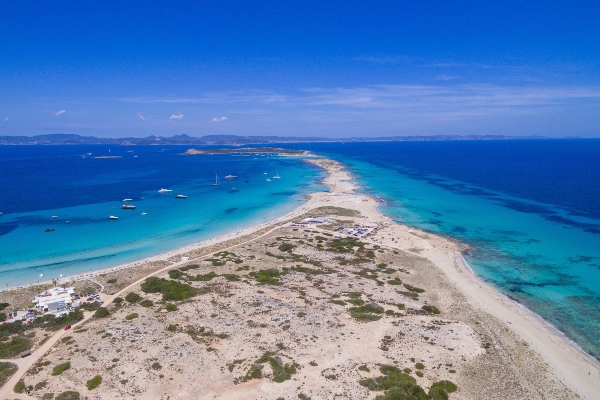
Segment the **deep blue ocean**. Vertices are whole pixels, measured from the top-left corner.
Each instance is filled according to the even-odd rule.
[[[477,249],[464,257],[475,272],[490,284],[542,316],[594,357],[600,357],[600,139],[538,140],[368,143],[305,143],[280,146],[305,149],[344,162],[358,180],[364,192],[382,197],[381,211],[398,221],[435,233],[453,236]],[[0,146],[0,184],[4,188],[0,201],[0,286],[34,282],[41,272],[46,277],[78,273],[144,257],[279,216],[298,205],[304,193],[327,189],[316,183],[323,174],[310,165],[289,157],[179,156],[188,147],[56,146]],[[235,174],[251,182],[225,182],[217,189],[210,187],[216,171],[220,176]],[[135,211],[120,210],[122,198],[134,198]],[[120,159],[81,158],[87,151],[97,155],[123,155]],[[174,200],[175,192],[189,195],[187,200]],[[166,196],[156,192],[162,187],[174,190]],[[266,182],[278,170],[283,179]],[[108,215],[119,215],[119,221],[108,221]],[[52,226],[54,232],[42,232]]]

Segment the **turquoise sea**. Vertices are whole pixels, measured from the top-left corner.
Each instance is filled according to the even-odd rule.
[[[264,156],[206,155],[180,156],[189,147],[136,146],[0,146],[0,186],[4,188],[0,203],[0,287],[8,287],[115,266],[257,224],[281,216],[301,204],[306,193],[327,189],[318,183],[323,171],[292,157]],[[124,198],[131,198],[136,210],[122,210]],[[221,186],[212,188],[216,172],[221,177]],[[106,155],[123,157],[108,159],[92,158]],[[229,174],[240,176],[235,180],[223,180]],[[187,199],[175,199],[175,194],[185,194]],[[157,193],[160,188],[172,189],[167,193]],[[119,220],[108,220],[109,215],[117,216]],[[268,180],[278,172],[281,178]]]

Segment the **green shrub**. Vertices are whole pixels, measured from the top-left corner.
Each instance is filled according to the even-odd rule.
[[[434,306],[428,305],[424,305],[426,306],[422,306],[422,309],[432,314],[440,314],[440,311]]]
[[[343,306],[346,305],[346,304],[347,303],[342,300],[330,300],[331,303]]]
[[[356,319],[366,321],[375,321],[380,319],[382,315],[378,315],[384,313],[384,309],[379,306],[368,304],[358,307],[352,307],[348,309],[350,315]]]
[[[143,300],[138,304],[143,307],[151,307],[155,304],[150,300],[149,300],[145,299],[147,300]]]
[[[80,399],[80,395],[78,392],[72,391],[68,391],[60,394],[56,397],[56,400],[78,400]]]
[[[396,278],[387,281],[388,284],[393,285],[402,285],[402,281],[397,277],[394,277]]]
[[[191,281],[209,281],[218,276],[215,272],[212,271],[206,274],[200,274],[196,276],[190,278]]]
[[[185,271],[183,272],[193,269],[198,269],[199,267],[199,265],[195,264],[192,264],[179,268],[180,271]]]
[[[162,365],[161,367],[160,363],[156,362],[151,365],[151,368],[155,370],[158,370],[162,369]]]
[[[14,392],[20,394],[24,393],[26,387],[24,382],[21,378],[15,385],[13,389]]]
[[[124,318],[127,320],[132,320],[136,318],[138,318],[138,314],[136,313],[132,313],[128,315]]]
[[[419,362],[415,364],[415,368],[419,370],[425,369],[425,368],[424,364],[423,364]]]
[[[167,303],[165,306],[166,311],[170,312],[177,311],[178,309],[176,305],[171,303]]]
[[[116,305],[120,305],[124,300],[124,299],[120,297],[116,297],[113,301],[113,303],[118,304]]]
[[[366,364],[359,366],[358,369],[366,372],[370,372],[370,370]]]
[[[71,365],[70,362],[65,362],[54,367],[53,370],[51,374],[52,376],[56,376],[62,374],[65,370],[69,369]]]
[[[10,341],[6,341],[0,342],[0,358],[5,359],[17,357],[21,352],[31,349],[32,345],[31,341],[27,338],[23,336],[13,336]],[[7,325],[12,325],[11,323]]]
[[[0,362],[0,389],[10,378],[18,369],[18,367],[14,364],[6,362]]]
[[[113,284],[117,282],[117,279],[116,278],[113,278],[108,280],[107,281],[108,284]]]
[[[278,285],[282,284],[278,278],[282,275],[277,269],[264,269],[257,272],[252,272],[248,275],[256,279],[259,284]]]
[[[179,270],[170,270],[168,273],[169,277],[172,279],[181,279],[185,277],[187,275],[185,274]]]
[[[0,311],[2,311],[8,307],[9,305],[9,303],[0,303]]]
[[[7,320],[8,318],[7,314],[3,312],[0,312],[0,322],[3,322]]]
[[[126,295],[125,300],[130,303],[135,303],[141,300],[141,296],[134,292],[131,292]]]
[[[449,398],[449,394],[457,390],[457,386],[450,381],[445,380],[434,383],[429,390],[429,398],[433,400],[446,400]]]
[[[408,284],[404,284],[404,287],[408,290],[412,292],[418,293],[422,293],[426,290],[416,287],[412,286]]]
[[[87,381],[86,385],[88,390],[92,390],[99,386],[100,385],[102,381],[102,377],[99,375],[94,376],[94,377]]]
[[[104,307],[101,307],[97,309],[93,316],[95,318],[105,318],[109,316],[110,314],[108,310]]]
[[[171,332],[176,332],[177,330],[177,329],[176,325],[170,324],[169,324],[167,328],[168,331]]]
[[[296,367],[297,367],[295,363],[282,365],[275,359],[267,353],[257,360],[255,364],[269,363],[272,369],[273,373],[273,381],[279,383],[283,382],[292,378],[290,376],[296,373]]]
[[[418,377],[422,377],[424,376],[423,372],[419,371],[416,371],[415,373]]]
[[[142,291],[146,293],[161,293],[163,302],[164,301],[176,300],[175,301],[188,299],[200,293],[198,290],[189,285],[170,280],[167,280],[163,278],[149,277],[145,281],[141,286]]]
[[[291,243],[285,242],[278,246],[278,249],[282,252],[291,252],[296,246]]]

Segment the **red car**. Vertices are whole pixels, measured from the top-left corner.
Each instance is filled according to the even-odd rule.
[[[71,325],[66,325],[68,326],[65,326],[64,330],[66,331],[67,330],[71,329]]]

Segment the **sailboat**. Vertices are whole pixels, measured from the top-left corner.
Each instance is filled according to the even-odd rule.
[[[215,183],[213,184],[210,185],[212,186],[220,186],[220,184],[217,173],[215,173],[216,179]]]
[[[280,177],[278,173],[278,169],[276,169],[276,175],[272,177],[274,178],[272,179],[280,179]]]

